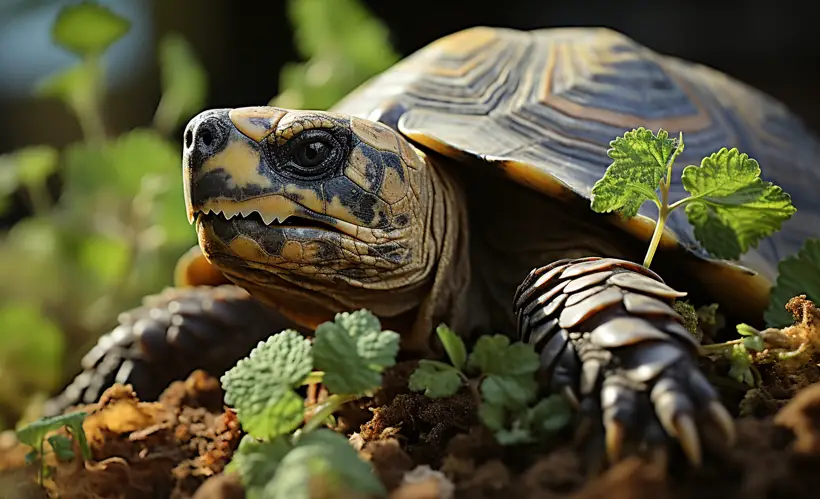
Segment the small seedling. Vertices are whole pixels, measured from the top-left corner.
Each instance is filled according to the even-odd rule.
[[[366,494],[385,495],[383,486],[342,435],[321,427],[333,422],[333,414],[346,403],[365,396],[371,396],[381,386],[383,369],[394,365],[399,346],[399,334],[382,330],[379,320],[366,309],[355,312],[337,314],[334,321],[321,324],[316,330],[313,343],[293,330],[285,330],[260,343],[246,358],[241,360],[221,378],[227,403],[234,407],[241,425],[247,432],[228,469],[240,474],[250,498],[275,498],[296,495],[307,496],[311,484],[318,479],[327,487],[343,486]],[[306,409],[304,398],[295,391],[299,386],[323,383],[330,394],[327,399]]]
[[[613,161],[601,179],[597,181],[592,190],[591,208],[598,213],[617,212],[627,219],[634,217],[646,201],[651,201],[658,207],[659,215],[643,265],[649,268],[660,241],[669,216],[675,209],[683,207],[694,230],[694,236],[707,252],[718,258],[735,259],[778,230],[783,222],[795,213],[790,196],[777,186],[760,178],[760,168],[758,162],[735,149],[724,148],[702,159],[700,166],[690,165],[684,168],[681,177],[683,188],[691,195],[670,204],[669,200],[674,160],[684,151],[683,133],[677,140],[670,138],[667,131],[660,129],[657,134],[643,128],[637,128],[611,142],[607,154]]]
[[[511,344],[508,337],[501,335],[486,335],[479,338],[469,356],[462,339],[443,323],[436,331],[452,364],[430,360],[421,360],[409,380],[409,389],[423,393],[428,397],[437,398],[452,396],[465,386],[470,390],[479,408],[478,413],[483,424],[493,431],[498,442],[505,445],[533,442],[562,428],[569,422],[571,415],[569,406],[562,396],[554,395],[536,402],[538,386],[534,376],[539,366],[539,357],[530,345],[518,342]]]
[[[82,425],[88,414],[84,412],[76,412],[37,420],[17,430],[16,435],[18,440],[22,443],[32,447],[32,451],[26,456],[27,463],[38,463],[38,479],[40,486],[50,472],[44,462],[45,450],[44,442],[47,440],[57,459],[63,462],[72,460],[75,456],[75,443],[80,452],[80,457],[85,460],[90,460],[92,456]],[[57,434],[46,437],[48,433],[58,430],[62,427],[66,427],[73,439]]]

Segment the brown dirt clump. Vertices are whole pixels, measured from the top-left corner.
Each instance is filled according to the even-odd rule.
[[[55,470],[53,475],[45,484],[50,496],[62,499],[127,498],[186,498],[191,496],[207,478],[221,472],[238,444],[241,434],[235,414],[222,408],[222,394],[218,381],[202,372],[194,372],[187,380],[170,384],[158,402],[140,402],[129,386],[115,385],[104,393],[98,403],[75,409],[90,412],[83,425],[92,453],[92,461],[59,463],[50,455],[45,459]]]

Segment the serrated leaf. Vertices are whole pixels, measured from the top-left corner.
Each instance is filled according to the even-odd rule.
[[[93,2],[85,1],[78,4],[67,6],[61,10],[52,28],[52,38],[56,44],[80,56],[98,55],[104,52],[107,48],[126,34],[130,28],[130,21],[116,14],[108,8]]]
[[[249,499],[255,498],[262,498],[262,492],[267,484],[272,480],[281,461],[288,452],[292,449],[292,445],[283,437],[279,437],[267,442],[261,442],[246,434],[242,439],[230,462],[224,470],[228,473],[237,473],[248,494]]]
[[[539,359],[531,345],[518,342],[511,344],[509,338],[503,335],[484,335],[477,340],[468,359],[467,366],[471,369],[479,370],[482,374],[492,374],[516,376],[534,373],[539,368]]]
[[[518,411],[526,407],[536,397],[538,386],[533,376],[524,375],[514,376],[489,375],[482,382],[480,386],[480,390],[482,398],[485,402],[495,405],[507,408],[513,411]]]
[[[192,48],[182,36],[176,33],[171,33],[165,35],[159,42],[159,56],[162,81],[163,95],[155,116],[155,123],[163,130],[172,131],[181,121],[186,119],[202,108],[206,97],[207,87],[207,76],[204,69],[197,58]]]
[[[378,388],[381,384],[381,373],[384,368],[394,365],[399,346],[399,335],[391,331],[381,331],[381,325],[375,315],[365,310],[355,312],[337,314],[334,322],[326,322],[316,327],[313,352],[316,368],[325,372],[323,382],[332,394],[361,394]]]
[[[795,296],[804,295],[815,303],[820,304],[820,238],[806,240],[798,252],[781,260],[778,265],[778,276],[776,282],[771,291],[769,305],[765,315],[767,326],[781,328],[790,325],[794,322],[793,316],[785,310],[786,303]]]
[[[462,384],[462,379],[459,373],[452,366],[448,366],[426,360],[420,360],[417,369],[410,375],[408,386],[411,391],[424,391],[424,395],[431,398],[438,398],[451,396],[458,392]]]
[[[455,368],[461,370],[466,363],[467,355],[466,346],[461,338],[445,324],[440,324],[436,330],[437,335],[441,342],[451,362]]]
[[[48,442],[57,459],[62,462],[68,462],[74,459],[73,443],[70,438],[64,435],[56,434],[48,437]]]
[[[685,211],[694,229],[694,236],[708,252],[718,258],[735,259],[752,248],[757,246],[760,240],[779,230],[783,222],[789,219],[796,210],[792,204],[790,196],[779,187],[761,179],[759,163],[736,149],[723,149],[703,159],[700,166],[690,165],[683,169],[682,182],[684,189],[694,197],[686,206]]]
[[[669,137],[667,131],[661,130],[656,134],[642,127],[628,132],[612,141],[607,154],[613,160],[602,178],[595,183],[591,191],[592,197],[591,207],[597,213],[620,212],[624,218],[634,217],[643,203],[657,198],[656,190],[667,173],[670,160],[683,151],[683,144]]]
[[[386,494],[384,486],[374,473],[370,465],[362,460],[345,436],[327,429],[320,429],[301,436],[291,451],[281,460],[273,478],[264,489],[263,496],[267,499],[286,499],[314,497],[316,495],[327,497],[345,497],[352,492],[382,496]]]
[[[286,330],[273,336],[253,349],[247,358],[241,360],[230,370],[222,376],[221,381],[225,394],[225,400],[237,410],[237,415],[244,429],[257,438],[274,438],[279,435],[288,433],[297,428],[303,420],[304,410],[303,399],[293,391],[293,387],[298,386],[312,371],[311,345],[309,341],[294,330]]]

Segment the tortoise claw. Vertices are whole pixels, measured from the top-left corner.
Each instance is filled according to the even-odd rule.
[[[620,460],[626,435],[626,426],[621,422],[617,420],[610,420],[605,423],[606,444],[607,456],[611,464]]]
[[[688,461],[694,466],[700,466],[703,459],[701,436],[695,420],[710,421],[717,425],[728,443],[734,443],[735,433],[732,418],[718,400],[717,393],[697,367],[698,343],[682,324],[682,319],[672,306],[674,299],[685,294],[670,288],[655,274],[636,264],[614,259],[588,258],[551,265],[547,270],[532,272],[517,291],[515,303],[520,335],[539,351],[542,369],[539,377],[551,391],[560,393],[584,414],[581,422],[602,418],[603,425],[594,423],[593,444],[605,449],[610,464],[616,462],[628,451],[666,449],[670,437],[677,440]]]
[[[702,464],[702,457],[700,441],[694,420],[689,414],[680,414],[675,419],[673,424],[675,433],[679,441],[684,452],[691,464],[698,467]]]

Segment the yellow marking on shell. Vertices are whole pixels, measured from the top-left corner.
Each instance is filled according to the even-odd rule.
[[[351,131],[355,134],[364,142],[380,150],[392,151],[398,154],[400,153],[398,141],[395,131],[385,126],[355,117],[351,118]]]
[[[385,168],[384,173],[384,177],[380,192],[380,198],[390,204],[394,203],[405,196],[408,188],[407,182],[403,182],[398,172],[393,168]]]
[[[294,261],[303,261],[304,257],[303,247],[301,243],[297,241],[287,241],[283,246],[281,252],[281,256],[287,260]]]
[[[761,326],[763,323],[763,313],[768,307],[771,287],[774,283],[763,275],[758,273],[751,275],[740,268],[728,262],[712,261],[697,261],[694,265],[695,279],[703,283],[705,288],[714,299],[719,302],[724,313],[741,317],[749,317],[757,314],[757,321]],[[748,322],[754,322],[751,318]]]
[[[463,30],[449,35],[431,43],[426,50],[435,49],[443,51],[450,55],[455,56],[464,55],[476,51],[483,46],[492,42],[498,38],[498,33],[494,28],[483,27],[479,26]]]
[[[233,140],[223,150],[206,160],[197,174],[194,183],[206,173],[222,168],[230,177],[227,182],[227,187],[232,188],[250,186],[258,186],[262,188],[270,187],[272,184],[269,178],[259,173],[258,169],[261,162],[260,152],[245,140]]]
[[[711,119],[698,97],[686,82],[673,77],[673,73],[667,72],[668,77],[675,81],[682,89],[698,110],[698,114],[672,118],[652,119],[608,110],[574,102],[552,93],[552,84],[557,62],[562,58],[559,54],[564,48],[561,43],[550,46],[542,84],[538,94],[538,100],[544,104],[580,120],[593,121],[623,128],[633,128],[640,126],[652,129],[682,130],[685,134],[710,128]],[[576,49],[573,56],[584,61],[586,66],[592,67],[583,70],[592,74],[605,74],[611,72],[601,54],[610,54],[612,41],[606,36],[599,39],[598,43],[604,50],[592,50],[588,47]],[[632,54],[615,54],[619,59],[632,58]]]
[[[638,215],[628,220],[624,220],[619,216],[615,214],[609,214],[610,222],[642,240],[647,242],[651,240],[656,225],[655,221],[643,215]],[[667,226],[665,226],[658,247],[661,249],[671,249],[679,245],[678,240],[673,231]]]
[[[287,112],[277,108],[259,106],[257,107],[246,107],[233,109],[229,111],[229,117],[235,126],[240,132],[256,142],[260,142],[276,129],[277,124]]]

